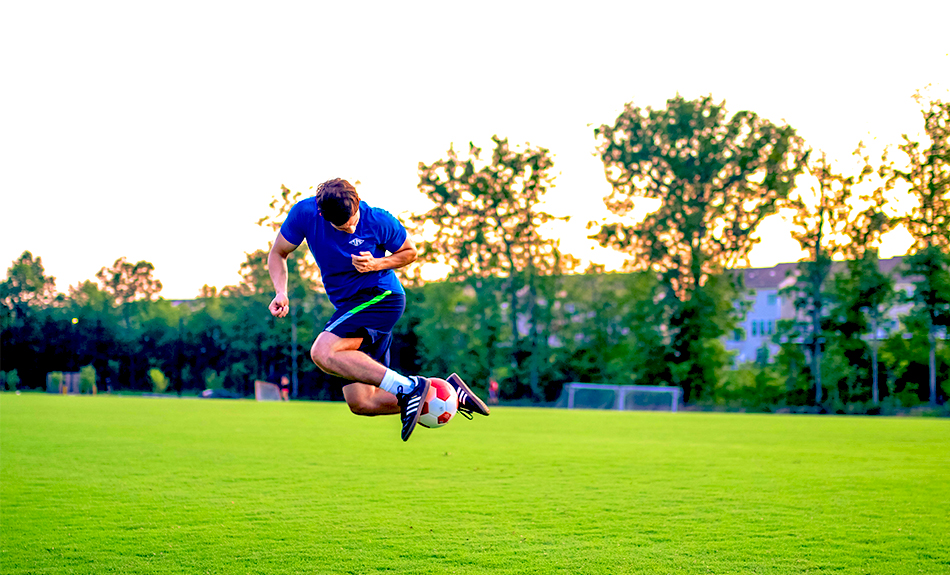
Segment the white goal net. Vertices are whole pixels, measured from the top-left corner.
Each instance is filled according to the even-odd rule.
[[[652,386],[569,383],[564,385],[561,395],[555,406],[570,409],[595,409],[677,411],[683,389],[673,386]]]
[[[278,385],[260,380],[256,380],[255,383],[255,397],[257,401],[280,401],[281,399],[280,389]]]

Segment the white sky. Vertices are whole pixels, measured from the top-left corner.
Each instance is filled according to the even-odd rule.
[[[439,160],[451,143],[463,150],[471,140],[489,150],[492,134],[552,149],[560,176],[548,207],[554,214],[575,216],[563,240],[578,256],[589,256],[583,224],[603,214],[601,198],[610,191],[594,152],[593,126],[614,121],[626,101],[658,107],[678,92],[689,98],[711,94],[732,112],[747,108],[775,122],[786,120],[814,147],[845,160],[859,140],[889,143],[920,129],[920,114],[911,94],[931,83],[941,91],[950,85],[950,2],[586,2],[582,3],[502,2],[43,2],[7,2],[0,13],[0,208],[0,262],[5,270],[25,249],[40,257],[62,292],[120,257],[153,262],[166,299],[192,298],[201,286],[235,284],[244,254],[267,246],[272,234],[255,225],[282,184],[299,191],[336,176],[360,181],[363,199],[396,213],[425,210],[427,202],[417,188],[417,163]],[[799,252],[782,221],[772,220],[751,260],[757,267],[796,259]],[[906,238],[892,237],[881,255],[899,255],[907,248]]]

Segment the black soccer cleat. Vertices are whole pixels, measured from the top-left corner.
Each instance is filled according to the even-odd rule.
[[[429,379],[419,376],[412,376],[408,377],[417,385],[404,393],[401,385],[396,394],[397,399],[400,409],[400,413],[402,424],[401,436],[403,441],[407,441],[415,428],[421,413],[421,409],[426,398],[431,385]]]
[[[478,398],[456,373],[452,373],[446,380],[454,387],[458,395],[458,411],[470,420],[473,412],[487,417],[490,413],[489,407],[479,398]]]

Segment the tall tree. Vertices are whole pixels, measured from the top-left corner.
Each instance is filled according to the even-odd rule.
[[[905,184],[916,201],[915,205],[902,221],[915,240],[915,248],[922,249],[933,246],[946,250],[950,247],[950,103],[935,99],[924,104],[924,97],[918,92],[914,98],[921,106],[925,134],[929,140],[929,145],[914,141],[906,133],[902,137],[904,141],[898,147],[906,161],[906,168],[902,169],[888,162],[891,179]]]
[[[55,278],[46,275],[41,257],[34,258],[31,252],[25,251],[18,259],[14,261],[8,270],[6,279],[0,283],[0,302],[15,316],[24,317],[28,315],[30,308],[38,308],[50,305],[56,297]]]
[[[914,97],[921,107],[925,133],[929,141],[929,146],[915,141],[905,134],[899,148],[906,160],[906,170],[886,161],[884,171],[889,172],[892,181],[904,183],[917,201],[915,206],[902,220],[915,241],[916,256],[909,262],[913,272],[923,279],[916,288],[923,293],[914,296],[915,306],[927,319],[930,354],[929,382],[931,403],[936,403],[936,329],[946,325],[943,297],[943,283],[950,262],[946,256],[950,246],[950,102],[933,99],[926,103],[923,95],[918,92]]]
[[[43,365],[40,351],[47,346],[47,336],[43,329],[49,324],[47,312],[56,301],[55,278],[46,275],[41,258],[33,256],[32,252],[26,251],[8,267],[6,279],[0,283],[0,358],[6,371],[17,369],[24,384],[28,386],[35,386],[47,366]]]
[[[104,291],[94,282],[86,280],[69,288],[64,307],[67,318],[77,321],[69,329],[70,333],[76,335],[75,339],[79,348],[73,351],[74,357],[81,358],[76,367],[85,365],[84,361],[90,361],[96,365],[97,370],[105,370],[111,353],[115,352],[119,333],[120,319],[114,304],[114,298]]]
[[[153,277],[154,265],[146,261],[140,261],[133,264],[123,256],[114,262],[111,268],[102,267],[96,274],[97,279],[104,290],[113,296],[118,304],[122,305],[137,301],[153,301],[162,290],[162,283],[157,279]]]
[[[907,298],[912,305],[913,313],[924,321],[917,321],[926,327],[929,349],[929,399],[932,406],[937,406],[937,364],[936,349],[937,331],[942,328],[945,333],[950,323],[950,254],[936,246],[932,245],[918,251],[906,259],[909,275],[916,277],[914,293]]]
[[[875,173],[863,142],[859,142],[858,147],[853,154],[858,159],[862,167],[857,175],[850,177],[850,185],[854,186],[855,193],[851,194],[859,201],[852,204],[849,216],[845,221],[842,231],[847,240],[840,249],[847,260],[856,261],[870,257],[877,258],[883,236],[892,230],[900,222],[892,211],[889,194],[893,187],[892,183],[887,181],[888,173],[877,170],[878,182],[871,181]]]
[[[858,367],[862,361],[869,359],[871,399],[874,404],[878,404],[880,389],[878,353],[882,331],[887,332],[887,312],[897,301],[893,277],[882,271],[876,250],[869,250],[860,257],[849,259],[846,263],[846,272],[835,276],[831,293],[833,328],[839,337],[839,344],[858,378],[863,376]]]
[[[707,277],[748,261],[748,254],[758,240],[751,235],[762,220],[773,213],[792,188],[807,155],[802,142],[791,127],[775,125],[751,112],[741,111],[729,118],[723,104],[717,104],[708,96],[691,102],[679,96],[668,101],[665,109],[640,108],[629,102],[613,126],[604,125],[595,130],[599,151],[612,192],[604,201],[612,212],[621,216],[630,213],[640,197],[661,200],[661,207],[633,226],[618,222],[602,226],[596,236],[603,244],[633,256],[632,265],[638,269],[651,269],[660,273],[682,301],[694,288],[702,285]]]
[[[840,336],[845,355],[852,366],[857,366],[865,350],[870,352],[871,401],[877,406],[880,392],[878,355],[880,336],[887,312],[896,302],[893,277],[882,271],[878,255],[882,237],[896,225],[897,221],[888,211],[889,202],[886,195],[892,187],[886,182],[872,183],[869,178],[874,172],[869,157],[865,155],[863,142],[853,154],[860,159],[863,166],[859,175],[851,178],[855,190],[866,190],[857,194],[857,203],[851,203],[851,210],[844,223],[842,233],[848,240],[840,249],[846,260],[847,272],[835,277],[833,298],[836,303],[831,315],[838,320],[836,330]]]
[[[689,101],[678,95],[662,109],[641,108],[629,102],[613,125],[603,125],[595,130],[598,148],[612,192],[604,201],[610,211],[619,216],[627,216],[641,199],[660,200],[660,207],[638,223],[612,222],[603,224],[594,236],[601,244],[632,256],[629,267],[638,270],[651,270],[658,274],[671,330],[667,355],[677,363],[675,383],[683,386],[687,401],[693,392],[713,385],[703,357],[697,357],[708,341],[692,344],[690,337],[718,338],[732,320],[714,324],[701,304],[717,306],[710,297],[728,295],[722,284],[699,296],[708,280],[739,264],[748,262],[748,254],[758,240],[752,234],[763,219],[776,212],[779,203],[787,196],[808,154],[792,127],[776,125],[747,110],[728,116],[724,103],[715,103],[711,96]]]
[[[153,301],[163,288],[161,282],[153,277],[154,267],[150,262],[142,261],[131,263],[124,256],[115,261],[111,268],[103,267],[95,274],[103,290],[108,293],[120,310],[124,324],[125,345],[129,369],[129,379],[133,386],[144,375],[143,364],[140,358],[144,342],[134,331],[141,327],[138,322],[133,326],[133,317],[140,317],[143,305]]]
[[[553,187],[553,157],[548,149],[527,145],[522,149],[512,148],[507,140],[493,135],[494,148],[490,161],[482,161],[481,149],[470,143],[468,157],[462,158],[451,146],[445,158],[429,164],[419,163],[420,182],[418,188],[435,204],[429,211],[410,220],[424,240],[419,244],[420,264],[441,264],[449,269],[449,279],[472,280],[495,277],[506,278],[506,296],[514,362],[520,369],[525,358],[530,358],[529,387],[536,398],[541,396],[538,380],[538,349],[545,340],[535,320],[539,303],[537,276],[557,274],[574,268],[577,261],[561,252],[558,240],[541,235],[541,226],[557,218],[539,208],[544,195]],[[519,319],[522,313],[527,320],[527,341],[523,341]]]
[[[823,322],[830,304],[829,283],[833,257],[842,253],[843,248],[848,242],[847,231],[854,195],[855,176],[846,177],[834,171],[826,156],[823,152],[820,157],[813,159],[807,166],[811,183],[807,188],[798,188],[791,196],[787,205],[795,211],[792,216],[793,230],[791,235],[809,255],[808,259],[799,263],[797,280],[791,289],[795,296],[795,308],[806,317],[803,323],[809,326],[804,332],[809,334],[808,343],[811,349],[812,375],[814,379],[815,401],[820,406],[823,397],[821,361],[822,348],[825,342]]]

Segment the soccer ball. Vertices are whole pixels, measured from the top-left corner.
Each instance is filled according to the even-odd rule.
[[[458,405],[458,396],[454,387],[445,380],[437,378],[430,378],[430,388],[427,396],[422,406],[418,422],[422,426],[429,428],[438,428],[448,423],[456,413]]]

